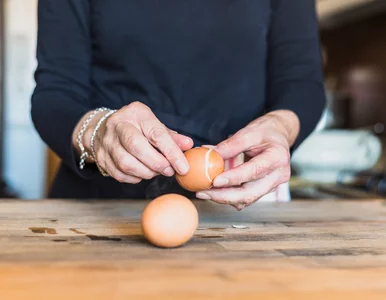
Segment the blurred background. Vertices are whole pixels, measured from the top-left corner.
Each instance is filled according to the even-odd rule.
[[[385,135],[386,113],[386,0],[317,0],[317,10],[320,23],[321,50],[324,58],[325,86],[328,99],[324,113],[314,132],[293,155],[292,162],[293,173],[290,183],[292,197],[300,199],[328,199],[335,198],[350,199],[382,197],[386,195],[386,139]],[[37,23],[37,0],[0,0],[0,157],[0,198],[18,197],[28,199],[37,199],[45,197],[56,171],[59,160],[42,142],[34,129],[30,115],[30,97],[34,87],[33,73],[36,66],[35,54]]]

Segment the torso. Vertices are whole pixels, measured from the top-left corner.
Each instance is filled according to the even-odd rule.
[[[246,125],[250,121],[263,114],[266,100],[266,69],[269,25],[270,21],[270,0],[170,0],[166,1],[154,0],[91,0],[91,26],[93,57],[92,84],[92,105],[96,107],[108,105],[112,108],[119,108],[134,101],[140,101],[152,108],[158,118],[168,127],[188,135],[194,139],[196,147],[200,144],[216,144]],[[160,178],[135,185],[121,184],[110,178],[100,178],[93,180],[82,180],[64,165],[62,165],[54,184],[50,197],[69,198],[152,198],[166,191],[184,192],[175,181]]]
[[[103,106],[111,102],[115,109],[134,101],[141,101],[151,107],[161,121],[167,126],[191,136],[201,143],[216,143],[230,135],[264,112],[265,100],[267,45],[270,17],[270,0],[264,0],[171,0],[167,1],[143,0],[139,1],[129,0],[93,0],[91,15],[93,46],[93,101],[95,106]]]

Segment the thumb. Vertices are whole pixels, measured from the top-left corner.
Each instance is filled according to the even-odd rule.
[[[232,136],[218,144],[215,148],[215,151],[219,153],[225,160],[233,158],[244,152],[246,150],[245,143],[245,139],[242,135],[242,133],[236,133],[236,134]]]

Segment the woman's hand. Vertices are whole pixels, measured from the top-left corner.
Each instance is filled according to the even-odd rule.
[[[273,112],[255,120],[228,139],[217,145],[215,148],[224,159],[229,159],[243,153],[248,157],[247,161],[235,168],[225,171],[215,179],[213,188],[209,190],[196,193],[198,198],[209,200],[223,204],[229,204],[235,207],[239,210],[254,203],[263,196],[273,191],[281,184],[288,181],[290,177],[290,147],[294,142],[299,132],[299,121],[297,117],[293,112],[281,110]]]
[[[160,174],[167,176],[173,176],[176,170],[179,174],[184,174],[188,171],[189,166],[183,152],[189,149],[193,146],[193,141],[189,138],[167,128],[158,120],[149,107],[139,102],[134,102],[122,108],[106,119],[100,127],[94,140],[94,146],[96,159],[100,167],[119,182],[128,183],[138,183],[144,179],[150,179]],[[98,121],[105,113],[100,113],[91,121],[84,135],[83,145],[90,154],[90,138]]]

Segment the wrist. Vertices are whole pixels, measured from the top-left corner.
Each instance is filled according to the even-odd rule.
[[[75,128],[73,132],[72,139],[72,143],[74,148],[76,152],[80,157],[81,161],[80,164],[82,169],[85,162],[89,163],[93,162],[90,150],[90,139],[92,132],[96,125],[96,124],[103,115],[103,113],[108,109],[102,108],[97,109],[88,112],[80,119]]]
[[[81,129],[87,118],[91,115],[93,111],[89,111],[84,115],[82,117],[76,125],[73,131],[72,138],[72,143],[73,147],[78,155],[81,155],[81,150],[78,141],[78,136]]]
[[[90,122],[88,127],[87,128],[84,133],[83,141],[85,149],[90,155],[89,159],[88,157],[88,162],[93,162],[92,157],[92,151],[91,142],[91,138],[96,127],[101,118],[106,114],[106,111],[102,112],[100,112],[97,114],[95,116]]]
[[[276,110],[266,114],[266,117],[270,118],[273,120],[276,127],[286,138],[290,147],[293,145],[300,132],[300,121],[297,115],[293,111],[287,110]]]

